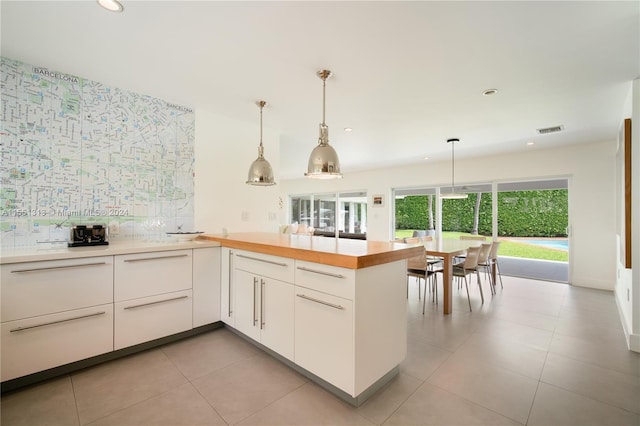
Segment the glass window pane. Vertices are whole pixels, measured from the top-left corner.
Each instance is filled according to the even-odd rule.
[[[490,239],[492,235],[492,198],[491,185],[487,185],[488,191],[467,192],[468,197],[465,199],[442,199],[442,237],[456,239],[463,235],[471,235],[484,236]],[[484,189],[484,185],[473,185],[476,187]]]
[[[340,213],[339,228],[341,233],[354,234],[366,234],[367,218],[367,197],[366,192],[356,192],[352,193],[339,193],[340,206],[339,215]]]
[[[311,196],[296,196],[291,198],[290,207],[291,205],[291,224],[296,222],[301,225],[311,226],[312,219],[311,202]]]

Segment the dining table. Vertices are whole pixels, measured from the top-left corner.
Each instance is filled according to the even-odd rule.
[[[427,256],[431,256],[438,257],[443,259],[443,314],[451,314],[453,309],[452,300],[453,263],[455,257],[466,253],[467,248],[482,245],[490,241],[474,240],[444,239],[436,239],[429,241],[422,242],[425,248]]]

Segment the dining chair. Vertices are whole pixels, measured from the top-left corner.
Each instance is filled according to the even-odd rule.
[[[426,296],[426,286],[427,272],[426,254],[424,255],[416,256],[408,259],[407,266],[407,297],[408,299],[409,287],[409,278],[413,277],[417,279],[419,300],[422,296],[421,291],[421,280],[425,279],[425,298]],[[417,244],[421,243],[421,237],[406,237],[401,241],[406,244]]]
[[[491,272],[490,253],[492,249],[493,245],[492,243],[485,243],[480,246],[480,250],[478,260],[477,269],[483,268],[485,271],[485,276],[489,275],[489,280],[490,290],[492,294],[495,294],[495,290]]]
[[[486,237],[485,236],[477,235],[460,235],[459,238],[460,240],[475,241],[486,241]],[[461,263],[463,262],[465,258],[465,254],[461,254],[461,255],[455,257],[455,262],[457,263]]]
[[[465,283],[470,311],[472,311],[469,292],[467,276],[474,273],[476,274],[482,301],[484,304],[484,298],[482,290],[480,276],[478,272],[478,259],[481,247],[475,246],[477,247],[468,247],[464,263],[453,266],[453,276],[463,278]]]
[[[422,242],[420,237],[405,237],[404,239],[403,237],[403,242],[407,244],[414,244]]]
[[[435,256],[427,255],[427,263],[430,269],[434,271],[435,271],[436,267],[441,266],[444,260],[440,257]],[[431,236],[426,235],[420,237],[422,243],[426,242],[433,241],[433,237]]]

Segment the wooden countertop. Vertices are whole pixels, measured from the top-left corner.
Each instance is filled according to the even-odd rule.
[[[239,249],[324,264],[353,269],[359,269],[409,258],[417,255],[424,254],[424,246],[381,241],[368,241],[292,234],[264,233],[257,232],[255,233],[233,233],[226,235],[204,235],[197,238],[218,242],[224,247]]]

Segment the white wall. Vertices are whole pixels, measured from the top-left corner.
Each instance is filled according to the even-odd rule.
[[[615,187],[615,163],[616,141],[579,145],[550,150],[528,150],[522,153],[456,161],[456,184],[483,182],[536,179],[550,177],[568,177],[570,181],[569,200],[571,234],[571,282],[575,285],[609,290],[613,290],[616,274]],[[389,199],[392,188],[426,186],[447,185],[451,166],[450,162],[431,163],[425,162],[421,164],[366,172],[346,173],[342,180],[324,181],[311,181],[303,178],[283,181],[280,188],[285,199],[288,194],[296,194],[350,190],[367,190],[369,198],[369,209],[368,238],[372,240],[387,240],[391,238],[390,230],[391,206]],[[383,208],[372,208],[371,197],[375,194],[384,194],[386,203]]]
[[[630,297],[631,301],[631,323],[626,330],[629,337],[628,342],[631,349],[640,353],[640,222],[638,212],[640,212],[640,78],[633,81],[632,98],[632,207],[632,274],[631,293]]]
[[[284,211],[279,206],[279,198],[280,194],[278,176],[279,154],[279,136],[268,128],[263,129],[264,156],[272,166],[278,185],[269,187],[250,186],[245,183],[250,165],[257,158],[258,152],[260,124],[257,112],[255,122],[242,122],[225,117],[206,110],[196,110],[195,173],[195,228],[212,234],[220,234],[223,228],[227,228],[228,232],[255,231],[266,231],[277,232],[279,223],[284,222]]]

